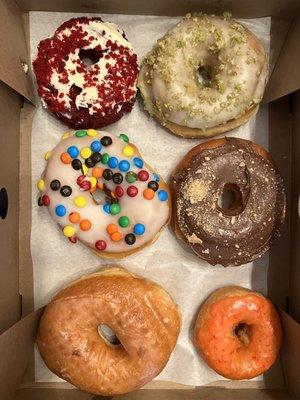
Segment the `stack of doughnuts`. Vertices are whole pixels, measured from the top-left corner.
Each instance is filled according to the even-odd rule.
[[[47,208],[53,220],[71,244],[81,242],[102,258],[117,259],[130,255],[153,243],[171,219],[174,234],[187,250],[212,265],[239,266],[251,262],[265,253],[278,235],[285,218],[286,202],[283,181],[273,160],[266,150],[251,141],[233,137],[220,138],[200,143],[188,152],[173,171],[169,186],[154,169],[147,164],[137,148],[124,133],[118,135],[98,129],[118,120],[133,108],[138,86],[148,113],[171,132],[186,138],[209,137],[226,132],[247,122],[257,111],[264,92],[268,70],[267,56],[262,45],[253,33],[225,13],[221,17],[202,14],[188,15],[158,41],[142,62],[140,72],[132,46],[120,28],[97,17],[75,17],[57,28],[53,36],[41,41],[33,65],[40,97],[44,106],[62,122],[75,129],[63,133],[61,140],[54,149],[45,153],[46,167],[37,183],[39,206]],[[51,371],[81,389],[96,395],[112,396],[138,389],[156,377],[166,365],[176,344],[181,328],[179,308],[168,293],[158,284],[133,274],[119,266],[112,266],[70,283],[57,294],[46,307],[39,326],[37,342],[41,356]],[[208,366],[224,377],[231,379],[250,379],[267,371],[275,362],[282,340],[281,324],[275,306],[261,294],[238,286],[228,286],[215,290],[200,307],[194,328],[194,346]]]

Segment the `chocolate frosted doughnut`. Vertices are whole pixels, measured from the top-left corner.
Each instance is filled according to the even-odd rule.
[[[285,216],[286,201],[283,183],[275,165],[267,151],[251,141],[237,138],[223,138],[221,139],[208,141],[193,148],[181,161],[173,174],[172,185],[174,206],[173,211],[173,227],[177,236],[181,239],[201,258],[213,265],[220,264],[224,266],[245,264],[259,257],[269,249],[271,240],[277,235]]]

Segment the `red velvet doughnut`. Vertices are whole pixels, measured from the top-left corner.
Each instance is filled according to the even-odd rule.
[[[59,119],[70,127],[75,128],[99,128],[112,123],[120,119],[124,113],[131,111],[135,100],[136,92],[136,83],[138,70],[137,57],[124,34],[115,24],[104,22],[98,17],[91,18],[81,17],[71,19],[63,24],[57,29],[52,37],[42,40],[38,46],[38,53],[33,65],[38,87],[38,93],[42,99],[43,105],[47,108]],[[85,63],[88,58],[91,65]]]

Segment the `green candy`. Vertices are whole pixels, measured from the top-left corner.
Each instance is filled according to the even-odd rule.
[[[129,142],[129,139],[127,135],[125,134],[120,134],[119,137],[120,139],[127,143]]]
[[[79,130],[75,132],[75,136],[78,137],[83,137],[87,135],[87,131],[85,130]]]
[[[118,222],[120,226],[124,228],[128,226],[130,222],[129,218],[127,216],[123,216],[119,218]]]
[[[130,171],[126,173],[125,178],[128,183],[132,183],[136,181],[137,179],[137,175],[132,171]]]
[[[112,203],[110,206],[110,212],[112,215],[116,215],[120,213],[121,209],[120,205],[116,203]]]
[[[108,164],[109,158],[110,158],[108,153],[104,153],[102,156],[101,161],[103,164]]]

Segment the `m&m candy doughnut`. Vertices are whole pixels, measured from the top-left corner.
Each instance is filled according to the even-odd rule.
[[[97,252],[100,256],[118,258],[131,254],[144,246],[153,242],[158,236],[161,230],[169,222],[171,201],[168,186],[145,162],[134,145],[129,142],[129,138],[124,134],[116,136],[107,132],[99,132],[93,129],[65,133],[61,141],[49,154],[46,169],[36,184],[40,194],[38,201],[39,206],[47,206],[52,218],[62,229],[63,234],[71,243],[75,243],[79,240]]]
[[[33,67],[36,77],[38,88],[38,93],[41,97],[43,106],[52,112],[56,117],[69,126],[76,129],[83,128],[99,128],[110,124],[121,118],[124,113],[130,112],[133,106],[137,90],[136,85],[138,69],[137,57],[132,48],[131,44],[126,38],[124,32],[113,23],[104,22],[98,17],[89,18],[81,17],[70,19],[57,28],[53,36],[45,39],[39,43],[37,56],[33,63]],[[71,148],[62,157],[67,164],[70,157],[77,157],[75,149]],[[99,151],[94,146],[91,151]]]

